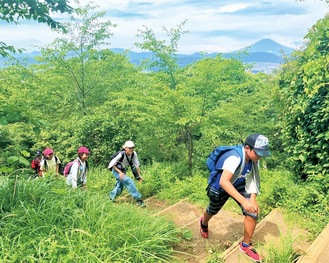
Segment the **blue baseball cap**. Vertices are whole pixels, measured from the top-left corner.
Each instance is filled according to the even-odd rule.
[[[255,133],[248,136],[245,142],[245,145],[249,145],[255,152],[259,157],[267,157],[271,155],[270,151],[269,150],[269,144],[268,140],[265,136],[258,133]]]

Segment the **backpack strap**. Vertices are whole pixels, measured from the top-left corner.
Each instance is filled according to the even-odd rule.
[[[87,160],[85,160],[86,168],[86,172],[89,168],[89,165]]]
[[[125,151],[121,151],[121,156],[119,160],[117,161],[121,163],[123,160],[126,154]],[[127,157],[128,163],[129,161]]]
[[[44,167],[47,172],[48,169],[47,158],[46,160],[45,156],[43,160],[44,162]]]
[[[132,159],[129,159],[126,153],[125,151],[124,153],[129,164],[132,170],[133,165],[132,160],[134,156],[134,152],[132,153],[131,158]]]
[[[132,160],[134,156],[134,151],[131,156],[131,158],[129,161],[127,154],[126,157],[128,162],[130,166],[132,172],[136,180],[139,180],[140,179],[140,175],[138,174],[137,170],[132,161]]]

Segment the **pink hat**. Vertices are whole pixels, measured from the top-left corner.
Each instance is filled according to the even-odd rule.
[[[90,153],[87,147],[82,146],[82,148],[81,146],[78,150],[78,153],[85,153],[89,154]]]
[[[50,148],[46,148],[43,153],[44,153],[44,157],[45,156],[53,154],[53,150]]]

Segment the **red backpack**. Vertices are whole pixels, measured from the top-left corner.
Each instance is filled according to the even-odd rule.
[[[36,158],[32,160],[31,164],[31,168],[35,170],[36,173],[39,173],[40,171],[40,160],[37,158]]]

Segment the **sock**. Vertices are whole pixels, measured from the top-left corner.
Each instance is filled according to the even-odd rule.
[[[207,226],[203,225],[202,221],[200,222],[201,224],[201,228],[203,229],[207,229],[208,228],[208,224]]]
[[[250,247],[251,245],[252,244],[247,244],[242,241],[242,246],[245,247]]]

